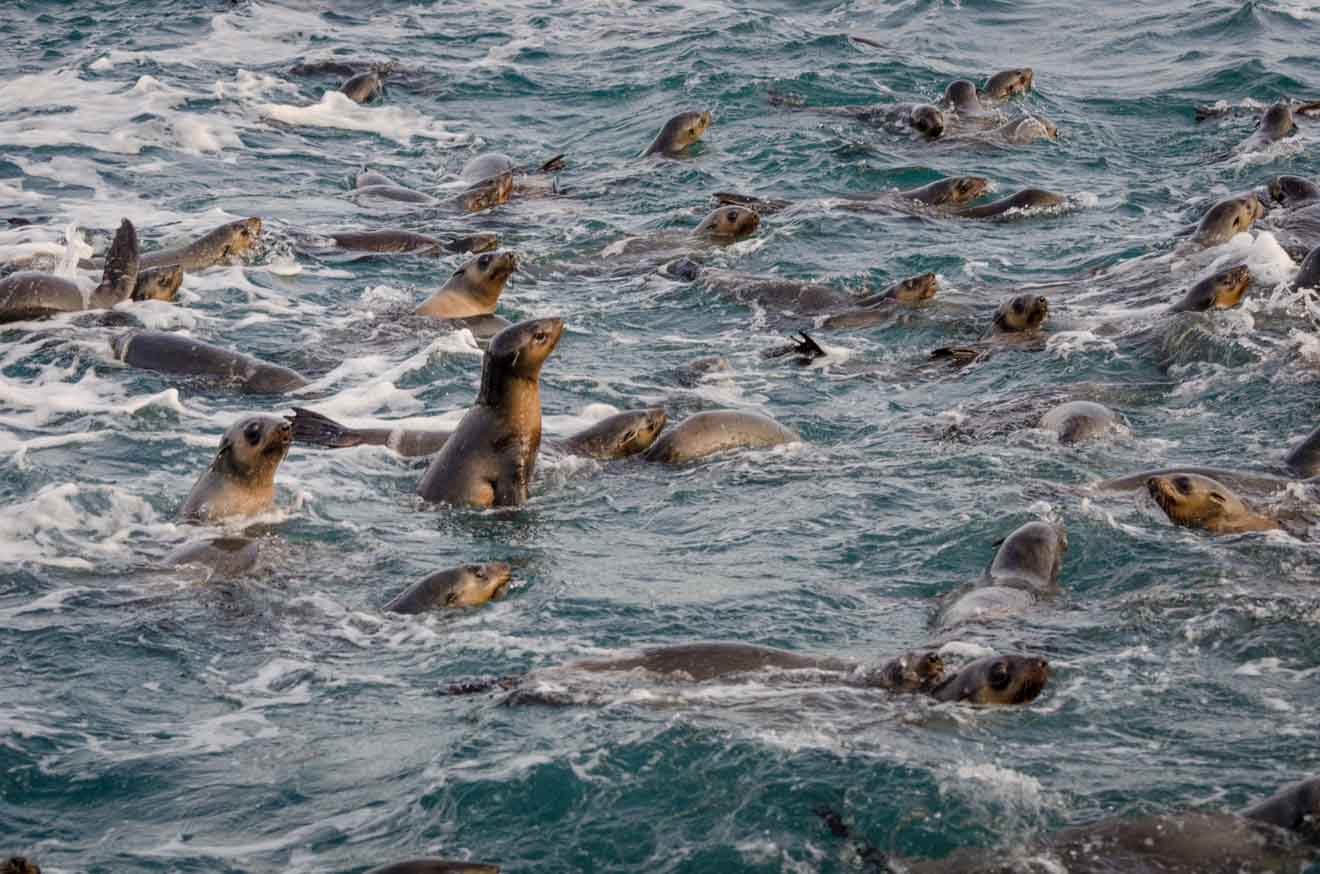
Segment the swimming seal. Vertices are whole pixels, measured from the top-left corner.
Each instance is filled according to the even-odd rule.
[[[965,204],[981,196],[989,185],[989,180],[983,177],[971,176],[957,176],[944,178],[918,188],[898,192],[896,196],[908,200],[918,201],[929,206],[958,205]]]
[[[937,180],[924,186],[906,190],[877,192],[851,195],[842,198],[832,197],[822,199],[831,205],[846,209],[869,211],[880,211],[913,202],[926,206],[962,205],[980,197],[989,186],[989,180],[983,177],[971,176],[955,176]],[[744,206],[763,215],[780,211],[793,205],[791,201],[779,199],[767,199],[731,192],[718,192],[713,195],[718,204]]]
[[[1290,284],[1293,289],[1307,288],[1320,290],[1320,247],[1314,247],[1303,260],[1297,274],[1293,279]]]
[[[699,459],[725,450],[747,448],[763,448],[799,441],[801,436],[766,416],[748,411],[718,410],[697,413],[687,418],[663,435],[642,456],[645,460],[669,464],[679,464]]]
[[[986,137],[1017,145],[1027,145],[1043,139],[1057,139],[1059,134],[1058,128],[1052,121],[1036,115],[1027,115],[1008,122],[987,132]]]
[[[1192,237],[1193,242],[1204,247],[1219,245],[1226,242],[1239,233],[1246,232],[1254,221],[1264,216],[1265,210],[1254,194],[1247,194],[1223,200],[1215,204],[1200,221]]]
[[[174,567],[189,565],[200,565],[210,569],[211,576],[232,577],[246,573],[254,567],[259,557],[260,547],[257,541],[236,537],[228,537],[189,542],[175,549],[162,560],[163,565]]]
[[[1296,129],[1292,106],[1285,102],[1277,102],[1268,108],[1259,120],[1256,131],[1236,147],[1237,152],[1248,151],[1264,147],[1285,138]]]
[[[539,377],[543,363],[553,351],[562,334],[564,323],[556,317],[516,323],[497,334],[484,354],[480,390],[476,400],[428,468],[417,486],[417,493],[426,501],[483,507],[520,505],[526,502],[541,440],[541,416]]]
[[[1104,405],[1089,401],[1069,401],[1053,407],[1040,417],[1037,427],[1055,432],[1061,445],[1070,445],[1100,436],[1123,424],[1123,418]]]
[[[1228,309],[1237,305],[1252,281],[1252,276],[1247,265],[1239,265],[1220,272],[1197,283],[1187,292],[1182,300],[1171,307],[1171,312],[1199,312],[1211,309]]]
[[[304,387],[309,383],[305,377],[287,368],[261,361],[252,357],[171,332],[139,331],[121,334],[111,341],[111,347],[117,359],[131,366],[168,374],[203,377],[233,385],[243,392],[258,394],[278,394]]]
[[[939,290],[936,274],[927,272],[898,281],[877,294],[866,296],[854,302],[856,308],[828,316],[821,323],[821,328],[834,329],[845,329],[869,326],[893,317],[894,307],[898,305],[913,306],[926,302],[934,298]],[[776,357],[767,353],[765,357]]]
[[[668,120],[648,148],[642,153],[642,157],[658,154],[668,157],[677,157],[689,146],[700,140],[712,121],[711,113],[707,111],[689,111],[677,115]]]
[[[983,89],[983,95],[995,100],[1006,100],[1014,95],[1024,93],[1032,88],[1034,81],[1034,72],[1031,67],[1007,69],[992,75]]]
[[[420,858],[390,864],[373,869],[366,874],[500,874],[501,869],[497,865],[481,863],[447,860],[436,858]]]
[[[1013,211],[1039,210],[1063,205],[1066,201],[1063,195],[1039,189],[1024,189],[1014,194],[979,206],[950,209],[949,213],[955,216],[965,218],[991,218],[1003,216]]]
[[[694,235],[713,240],[738,240],[751,234],[759,227],[760,217],[754,210],[736,206],[725,206],[714,210],[706,216],[694,231]]]
[[[136,287],[140,265],[138,241],[134,225],[125,218],[118,229],[108,254],[101,282],[86,297],[80,287],[67,279],[50,274],[31,271],[19,271],[0,280],[0,323],[11,322],[63,313],[95,309],[107,309],[130,299]]]
[[[481,564],[468,564],[435,573],[408,588],[390,601],[383,609],[388,612],[415,614],[438,608],[462,608],[479,606],[506,593],[511,576],[511,564],[500,561]]]
[[[261,218],[251,217],[226,224],[209,232],[199,239],[186,245],[144,253],[140,263],[142,269],[177,265],[185,271],[198,271],[218,264],[229,258],[245,254],[259,241],[262,229]]]
[[[253,416],[242,419],[229,428],[222,437],[218,453],[208,469],[197,482],[179,511],[179,515],[183,520],[211,523],[235,516],[259,513],[274,508],[274,478],[279,465],[287,455],[292,439],[291,426],[285,419],[267,416]]]
[[[942,100],[945,106],[954,110],[959,114],[974,117],[984,115],[991,111],[982,105],[978,88],[969,80],[962,79],[951,82],[945,89]]]
[[[978,581],[951,594],[937,621],[938,627],[945,628],[969,622],[982,622],[1023,612],[1042,599],[1051,597],[1059,591],[1058,581],[1063,555],[1068,547],[1066,532],[1062,526],[1034,520],[1022,525],[1001,542],[989,567]]]
[[[156,300],[166,302],[174,301],[183,279],[184,271],[180,265],[169,265],[139,271],[132,295],[134,301]]]
[[[387,447],[404,457],[416,457],[437,453],[452,435],[451,431],[431,431],[396,428],[348,428],[312,410],[294,407],[293,428],[295,441],[333,448],[343,448],[361,445],[378,445]],[[622,459],[641,452],[650,447],[667,422],[666,415],[659,407],[615,414],[562,441],[550,441],[553,448],[575,455],[603,460]]]
[[[1294,175],[1280,175],[1272,179],[1268,184],[1268,191],[1272,199],[1280,205],[1289,207],[1320,200],[1320,187],[1310,180]]]
[[[893,124],[910,128],[930,140],[938,139],[945,133],[946,119],[940,108],[931,104],[909,102],[893,104],[826,107],[806,107],[799,98],[772,92],[767,96],[771,105],[823,114],[848,116],[870,126],[885,126]]]
[[[1151,496],[1173,523],[1186,527],[1203,529],[1213,533],[1234,533],[1275,529],[1280,527],[1274,519],[1253,512],[1241,498],[1225,485],[1211,478],[1197,474],[1182,472],[1167,476],[1158,475],[1148,478],[1146,485]]]
[[[1016,296],[1003,303],[997,308],[992,321],[992,334],[1026,333],[1038,330],[1048,316],[1049,307],[1047,299],[1042,296],[1026,294]]]
[[[500,176],[507,173],[515,176],[515,191],[524,192],[531,190],[525,181],[520,183],[517,177],[552,173],[563,169],[565,154],[556,155],[533,170],[519,167],[508,154],[498,153],[484,153],[473,158],[464,165],[459,174],[461,180],[474,184]],[[541,186],[551,193],[555,193],[554,185]]]
[[[379,230],[375,231],[343,231],[330,234],[336,246],[345,250],[387,253],[415,252],[425,255],[439,255],[445,253],[481,253],[498,247],[499,239],[496,234],[485,232],[444,240],[422,234],[400,230]]]
[[[470,260],[457,269],[443,286],[415,309],[414,315],[436,318],[455,319],[489,314],[494,312],[499,298],[509,278],[517,266],[516,256],[509,251],[494,253],[486,253]]]
[[[1037,698],[1048,680],[1049,668],[1047,660],[1041,657],[1013,655],[992,655],[974,661],[940,683],[929,694],[938,701],[964,703],[986,706],[1009,706],[1029,703]]]
[[[378,172],[363,170],[355,179],[355,194],[375,197],[402,202],[434,206],[445,206],[458,211],[468,213],[479,212],[507,202],[514,188],[513,173],[506,172],[474,184],[461,193],[445,201],[406,187]]]
[[[394,64],[383,64],[371,70],[357,73],[346,80],[339,90],[355,102],[360,104],[369,102],[383,95],[385,79],[393,69]]]

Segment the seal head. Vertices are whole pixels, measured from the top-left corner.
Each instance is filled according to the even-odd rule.
[[[1048,316],[1048,302],[1045,297],[1033,295],[1019,295],[1001,304],[994,315],[992,332],[996,334],[1013,333],[1023,333],[1038,330]]]
[[[1171,475],[1150,476],[1146,484],[1151,496],[1173,523],[1186,527],[1203,529],[1215,533],[1230,533],[1271,529],[1279,527],[1274,521],[1253,512],[1238,495],[1218,481],[1202,475],[1189,473],[1178,473]]]
[[[982,195],[989,186],[989,180],[983,177],[971,176],[957,176],[942,179],[919,188],[899,192],[899,197],[918,201],[929,206],[954,205],[966,204]]]
[[[742,206],[721,206],[707,215],[693,233],[699,236],[718,241],[736,241],[752,234],[759,227],[760,217],[755,211]]]
[[[1030,68],[1015,68],[1001,71],[991,76],[983,90],[984,95],[995,100],[1005,100],[1015,95],[1024,93],[1032,89],[1034,78],[1034,71]]]
[[[608,417],[565,441],[564,448],[575,454],[603,460],[609,460],[625,458],[647,450],[655,441],[667,423],[667,416],[662,408],[650,408],[642,410],[622,412]]]
[[[384,609],[389,612],[413,614],[433,609],[475,607],[502,596],[506,591],[511,578],[512,567],[506,562],[498,561],[482,564],[469,564],[436,573],[417,583],[395,597]]]
[[[134,301],[154,300],[173,302],[181,285],[184,274],[183,268],[177,264],[143,270],[139,273],[132,295]]]
[[[1272,179],[1268,185],[1269,194],[1272,200],[1283,206],[1294,206],[1298,204],[1320,199],[1320,187],[1306,178],[1293,175],[1280,175]]]
[[[939,684],[930,693],[937,701],[967,703],[979,705],[1014,705],[1030,703],[1039,695],[1048,680],[1049,669],[1047,660],[1041,657],[1013,655],[995,655],[976,660]]]
[[[1251,273],[1246,265],[1238,265],[1202,280],[1192,287],[1180,302],[1172,307],[1173,312],[1204,311],[1211,309],[1229,309],[1239,304],[1252,279]]]
[[[978,89],[972,81],[960,79],[950,83],[944,91],[943,100],[945,105],[964,115],[981,115],[987,112],[981,103]]]
[[[1194,242],[1204,247],[1219,245],[1226,242],[1239,233],[1246,232],[1254,221],[1264,216],[1265,212],[1264,208],[1254,194],[1247,194],[1226,199],[1215,204],[1200,221],[1193,237]]]
[[[912,107],[908,117],[908,123],[915,130],[930,139],[936,139],[943,135],[946,125],[944,114],[938,107],[928,104],[918,104]]]
[[[667,157],[675,157],[688,147],[700,140],[712,121],[712,117],[710,111],[689,111],[677,115],[668,120],[652,143],[643,154],[643,157],[655,154],[661,154]]]
[[[292,427],[286,419],[267,416],[253,416],[241,420],[229,428],[222,437],[218,452],[210,467],[195,485],[180,511],[181,518],[196,521],[211,522],[237,515],[246,515],[263,511],[274,505],[274,479],[279,465],[286,456],[292,441]]]
[[[416,308],[415,315],[446,319],[465,318],[493,313],[508,280],[517,267],[516,255],[510,251],[484,253],[467,261],[455,271],[443,287]]]
[[[901,280],[888,288],[884,293],[884,298],[906,304],[915,304],[927,301],[935,297],[938,291],[938,281],[935,273],[927,272]]]

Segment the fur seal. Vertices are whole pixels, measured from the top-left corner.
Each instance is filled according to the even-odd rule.
[[[1228,309],[1237,305],[1252,281],[1252,276],[1247,265],[1239,265],[1222,271],[1195,284],[1185,295],[1181,301],[1171,307],[1171,312],[1199,312],[1211,309]]]
[[[287,455],[292,441],[292,428],[287,420],[269,416],[253,416],[242,419],[230,427],[222,437],[217,455],[208,469],[197,482],[179,511],[179,515],[183,520],[210,523],[234,516],[259,513],[274,508],[274,478],[279,465]]]
[[[938,277],[932,272],[927,272],[898,281],[879,293],[862,298],[854,302],[857,308],[827,316],[821,324],[822,329],[847,329],[869,326],[886,320],[892,317],[895,305],[913,306],[924,303],[934,298],[938,292]]]
[[[1034,72],[1032,68],[1013,68],[998,72],[992,75],[987,82],[982,92],[986,96],[992,99],[1001,101],[1006,100],[1015,95],[1025,93],[1033,88],[1034,80]]]
[[[1215,204],[1200,221],[1193,235],[1192,241],[1203,247],[1215,246],[1226,242],[1239,233],[1246,232],[1254,221],[1264,216],[1265,210],[1254,194],[1247,194],[1223,200]]]
[[[978,219],[1004,216],[1014,211],[1019,212],[1057,207],[1066,203],[1066,198],[1056,193],[1038,189],[1024,189],[1014,194],[986,204],[970,207],[963,207],[947,210],[956,217]]]
[[[663,435],[642,456],[645,460],[669,464],[678,464],[702,458],[722,451],[739,448],[762,448],[800,441],[800,435],[764,415],[746,411],[718,410],[697,413],[689,417]]]
[[[1312,249],[1302,261],[1298,272],[1291,282],[1291,287],[1295,289],[1306,288],[1320,290],[1320,246]]]
[[[1059,132],[1057,126],[1051,121],[1038,115],[1025,115],[1004,124],[987,132],[985,137],[1016,145],[1027,145],[1043,139],[1053,140],[1058,138]]]
[[[707,215],[693,232],[695,236],[718,241],[734,241],[750,235],[759,227],[760,216],[753,210],[737,206],[726,206],[715,209]]]
[[[439,608],[462,608],[478,606],[503,595],[506,591],[511,577],[512,568],[507,562],[498,561],[482,564],[468,564],[435,573],[408,588],[393,598],[383,609],[388,612],[415,614]]]
[[[1203,529],[1214,533],[1234,533],[1275,529],[1281,527],[1274,519],[1255,513],[1231,489],[1216,480],[1197,474],[1182,472],[1169,476],[1156,475],[1149,478],[1146,485],[1151,496],[1173,523],[1186,527]]]
[[[1296,476],[1305,477],[1311,477],[1320,476],[1320,428],[1316,428],[1289,451],[1285,457],[1284,464],[1287,470]]]
[[[494,313],[499,298],[509,278],[517,266],[516,256],[510,251],[482,254],[468,261],[456,270],[445,284],[414,310],[414,315],[447,319],[458,319]]]
[[[36,864],[29,861],[23,857],[10,857],[0,865],[0,874],[41,874],[41,870]]]
[[[1185,474],[1194,474],[1239,488],[1271,490],[1281,488],[1293,480],[1273,474],[1191,465],[1146,470],[1100,481],[1093,488],[1103,491],[1133,491],[1145,488],[1152,477],[1172,477]],[[1297,449],[1305,455],[1309,455],[1300,445]]]
[[[533,170],[519,167],[508,154],[498,153],[484,153],[469,160],[460,171],[459,179],[474,184],[509,173],[516,177],[537,174],[548,174],[563,170],[565,154],[556,155]],[[515,181],[515,189],[521,188]]]
[[[983,177],[971,176],[956,176],[943,178],[923,186],[906,190],[876,192],[846,196],[837,205],[845,209],[864,210],[883,210],[899,204],[905,205],[912,202],[927,206],[963,205],[980,197],[989,186],[989,180]],[[717,192],[712,196],[719,204],[745,206],[763,215],[780,211],[794,205],[791,201],[779,199],[766,199],[730,192]],[[833,205],[839,198],[831,197],[826,199]]]
[[[973,176],[955,176],[938,180],[921,187],[898,192],[895,196],[907,200],[917,201],[928,206],[963,205],[981,196],[989,185],[989,180],[983,177]]]
[[[426,501],[483,507],[520,505],[526,502],[541,440],[540,370],[562,335],[564,324],[558,317],[521,322],[504,329],[493,338],[483,357],[480,391],[475,401],[418,483],[417,492]]]
[[[1310,180],[1303,177],[1285,174],[1273,178],[1268,184],[1268,191],[1271,199],[1281,206],[1292,207],[1305,203],[1309,203],[1320,199],[1320,187]]]
[[[353,75],[342,84],[339,90],[356,103],[363,104],[383,96],[385,79],[393,69],[393,64],[383,64],[371,70],[360,72]]]
[[[991,111],[982,104],[980,90],[969,80],[961,79],[951,82],[945,89],[942,99],[944,106],[955,111],[960,115],[974,117],[985,115]]]
[[[507,172],[474,184],[461,193],[445,201],[406,187],[378,172],[363,170],[355,179],[355,194],[375,197],[402,202],[434,206],[445,206],[464,213],[479,212],[507,202],[514,188],[513,174]]]
[[[243,392],[255,394],[277,394],[295,390],[307,386],[308,380],[295,371],[172,332],[130,331],[115,337],[111,342],[111,347],[117,359],[131,366],[167,374],[203,377],[233,385]]]
[[[1053,596],[1059,589],[1058,581],[1063,555],[1069,546],[1063,526],[1034,520],[1022,525],[1001,542],[989,567],[978,581],[951,594],[936,623],[941,629],[964,623],[986,621],[1023,612],[1042,599]]]
[[[225,224],[211,231],[190,244],[144,253],[139,266],[143,269],[177,265],[185,271],[199,271],[220,263],[231,257],[243,255],[259,242],[263,220],[253,217]]]
[[[1296,128],[1292,106],[1286,102],[1277,102],[1266,109],[1258,122],[1256,131],[1236,147],[1236,151],[1241,152],[1262,148],[1289,136]]]
[[[1049,308],[1048,301],[1044,296],[1025,294],[1016,296],[1003,303],[997,308],[992,321],[992,334],[1026,333],[1038,330],[1048,316]]]
[[[1100,436],[1123,424],[1123,419],[1119,414],[1104,405],[1090,401],[1070,401],[1055,406],[1042,415],[1036,426],[1042,429],[1052,431],[1057,435],[1060,444],[1070,445]]]
[[[293,425],[295,441],[338,449],[361,445],[379,445],[388,447],[403,457],[416,457],[433,454],[441,449],[452,433],[448,431],[430,431],[387,428],[354,429],[346,427],[312,410],[294,407]],[[602,460],[611,460],[629,457],[649,448],[666,424],[666,414],[659,407],[615,414],[562,441],[551,441],[553,447],[570,454]]]
[[[236,537],[225,537],[186,543],[169,553],[161,562],[167,566],[201,565],[209,569],[211,576],[232,577],[246,573],[254,567],[259,557],[260,547],[257,541]]]
[[[422,234],[400,230],[379,230],[375,231],[340,231],[329,235],[337,247],[345,250],[387,253],[419,253],[423,255],[440,255],[446,253],[479,253],[498,248],[499,240],[497,234],[485,232],[444,240]]]
[[[117,231],[108,254],[100,284],[86,296],[77,284],[52,274],[28,271],[14,273],[0,280],[0,323],[11,322],[63,313],[95,309],[107,309],[130,299],[136,287],[140,265],[139,248],[135,228],[128,219],[123,219]]]
[[[974,661],[940,683],[929,694],[938,701],[965,703],[985,706],[998,705],[1005,706],[1025,704],[1035,700],[1043,689],[1049,677],[1049,665],[1045,658],[1032,656],[1010,655],[992,655]]]
[[[712,121],[712,117],[710,111],[689,111],[677,115],[669,119],[647,149],[642,153],[642,157],[658,154],[668,157],[676,157],[691,145],[700,140]]]
[[[436,858],[420,858],[390,864],[373,869],[366,874],[500,874],[500,867],[492,864],[447,860]]]
[[[910,128],[929,140],[939,139],[944,133],[946,128],[945,114],[936,105],[910,102],[878,105],[860,105],[829,107],[806,107],[799,98],[772,92],[767,96],[771,105],[823,114],[847,116],[871,126],[884,126],[893,124]]]
[[[135,301],[156,300],[166,302],[173,302],[182,283],[184,271],[180,265],[169,265],[139,271],[131,298]]]

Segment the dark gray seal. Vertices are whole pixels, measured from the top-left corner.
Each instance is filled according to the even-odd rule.
[[[1038,697],[1050,677],[1048,661],[1042,657],[1014,655],[992,655],[974,661],[940,683],[929,694],[938,701],[962,703],[985,706],[1012,706],[1030,703]]]
[[[19,271],[0,280],[0,323],[19,321],[63,313],[97,309],[108,309],[131,298],[136,287],[140,266],[138,240],[133,224],[125,218],[117,231],[108,254],[101,282],[86,296],[77,284],[58,276],[32,271]]]
[[[1001,304],[997,309],[992,320],[992,334],[1028,333],[1039,329],[1048,316],[1049,306],[1047,298],[1039,295],[1024,294],[1016,296]]]
[[[528,168],[517,165],[511,157],[502,153],[484,153],[473,158],[464,165],[459,174],[459,179],[474,185],[509,173],[514,178],[514,194],[542,196],[558,194],[559,190],[555,180],[543,177],[563,169],[565,154],[556,155],[535,168]]]
[[[539,377],[543,363],[553,351],[563,331],[563,322],[556,317],[523,322],[506,328],[493,338],[483,358],[480,390],[475,402],[427,469],[416,490],[425,501],[482,507],[520,505],[526,502],[541,440],[541,415]]]
[[[247,573],[255,566],[260,554],[259,542],[242,537],[225,537],[186,543],[169,553],[162,561],[164,565],[172,567],[199,565],[209,569],[210,576],[233,577]]]
[[[1297,274],[1290,283],[1291,287],[1295,289],[1307,289],[1320,290],[1320,247],[1314,247],[1303,260]]]
[[[680,464],[732,449],[763,448],[800,441],[800,437],[796,432],[761,414],[746,411],[718,410],[697,413],[687,418],[663,435],[642,456],[645,460],[669,464]]]
[[[994,559],[978,581],[951,594],[937,619],[936,625],[945,628],[970,622],[984,622],[1024,612],[1041,600],[1055,595],[1059,589],[1058,581],[1063,555],[1069,546],[1063,526],[1039,521],[1023,524],[1000,543]]]
[[[344,448],[361,445],[377,445],[389,448],[404,457],[416,457],[434,454],[442,448],[453,432],[417,430],[398,428],[348,428],[312,410],[294,407],[293,425],[295,442],[334,448]],[[549,441],[551,447],[570,454],[602,460],[623,459],[644,451],[652,445],[666,424],[666,414],[659,407],[615,414],[562,441]]]
[[[1182,300],[1170,309],[1174,312],[1199,312],[1211,309],[1228,309],[1238,305],[1252,281],[1252,276],[1247,265],[1239,265],[1224,270],[1198,282],[1186,293]]]
[[[1123,418],[1113,410],[1101,404],[1090,401],[1074,400],[1057,405],[1042,415],[1037,424],[1038,428],[1054,432],[1061,444],[1071,445],[1105,435],[1124,423]]]
[[[1213,206],[1201,220],[1193,234],[1192,242],[1203,247],[1208,247],[1223,244],[1239,233],[1246,232],[1254,221],[1264,216],[1265,211],[1255,194],[1245,194],[1220,201]]]
[[[946,119],[940,108],[932,104],[909,102],[890,104],[841,106],[833,107],[808,107],[797,97],[772,92],[767,96],[771,105],[821,114],[847,116],[869,126],[880,127],[894,126],[911,129],[928,140],[937,140],[945,133]]]
[[[1066,204],[1066,199],[1063,195],[1040,189],[1024,189],[1011,195],[987,204],[954,208],[948,210],[949,214],[959,217],[972,219],[1007,217],[1012,215],[1058,207]]]
[[[308,380],[295,371],[175,333],[148,331],[122,333],[111,341],[111,347],[117,359],[131,366],[167,374],[207,378],[237,387],[240,391],[257,394],[279,394],[307,386]]]
[[[241,420],[229,428],[222,437],[218,453],[209,468],[196,483],[179,511],[180,518],[189,521],[212,523],[236,516],[245,516],[274,509],[274,479],[279,465],[287,455],[292,439],[291,425],[284,419],[267,416],[253,416]]]
[[[1276,102],[1267,109],[1258,122],[1256,131],[1236,147],[1236,151],[1241,152],[1256,150],[1277,142],[1291,134],[1296,128],[1292,105],[1286,102]]]
[[[388,612],[415,614],[437,609],[453,609],[479,606],[503,595],[507,590],[512,571],[511,564],[498,561],[481,564],[469,564],[437,572],[414,584],[391,600],[383,609]]]
[[[514,189],[513,173],[505,173],[474,184],[459,194],[442,200],[404,186],[378,172],[364,170],[356,176],[354,194],[407,203],[446,208],[465,213],[474,213],[489,209],[507,202]]]
[[[420,858],[385,865],[371,870],[366,874],[500,874],[501,869],[497,865],[473,862],[447,860],[436,858]]]
[[[642,153],[642,157],[658,154],[670,158],[679,156],[690,146],[700,140],[711,123],[712,119],[711,113],[707,111],[690,111],[676,115],[667,121],[648,148]]]
[[[226,224],[209,232],[194,242],[185,245],[144,253],[140,263],[142,269],[177,265],[185,271],[199,271],[243,255],[252,249],[259,241],[262,229],[261,218],[251,217]]]
[[[479,253],[498,248],[500,238],[494,233],[484,232],[444,240],[423,234],[401,230],[378,230],[374,231],[339,231],[328,235],[338,247],[345,250],[382,253],[415,253],[427,256],[438,256],[450,253]]]
[[[1310,180],[1298,176],[1285,174],[1273,178],[1267,186],[1270,197],[1279,205],[1287,207],[1293,207],[1303,204],[1307,204],[1320,200],[1320,187]]]

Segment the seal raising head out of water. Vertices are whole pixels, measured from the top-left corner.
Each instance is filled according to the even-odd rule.
[[[1264,216],[1265,210],[1253,193],[1226,199],[1215,204],[1201,220],[1193,236],[1193,242],[1204,247],[1219,245],[1226,242],[1239,233],[1246,232],[1254,221]]]
[[[131,222],[124,218],[117,232],[108,255],[100,284],[86,296],[77,284],[56,275],[32,271],[23,271],[11,274],[0,281],[0,323],[9,322],[89,309],[107,309],[130,299],[136,287],[140,265],[137,235]]]
[[[494,336],[483,358],[481,385],[478,397],[430,465],[418,485],[417,493],[427,501],[482,507],[519,505],[526,502],[541,440],[541,415],[539,376],[543,364],[558,343],[564,326],[559,318],[545,318],[514,324]]]
[[[1034,295],[1019,295],[1005,302],[997,309],[992,322],[992,334],[1022,333],[1037,330],[1048,316],[1049,307],[1046,297]]]
[[[1247,265],[1239,265],[1220,272],[1197,283],[1188,291],[1182,300],[1171,308],[1173,312],[1196,311],[1205,311],[1211,309],[1228,309],[1237,305],[1252,281],[1252,276]]]
[[[443,287],[415,309],[415,315],[439,318],[465,318],[494,312],[500,295],[512,273],[517,269],[517,259],[512,252],[485,253],[468,261],[455,271]]]
[[[642,156],[644,157],[654,154],[660,154],[667,157],[676,157],[688,147],[701,139],[713,119],[709,111],[688,111],[675,116],[668,120],[654,140]]]
[[[413,614],[435,609],[472,607],[481,605],[504,594],[511,578],[511,566],[505,562],[492,562],[484,564],[469,564],[434,573],[396,596],[384,609],[389,612]]]
[[[1215,533],[1233,533],[1274,529],[1280,527],[1274,519],[1253,512],[1241,498],[1225,485],[1208,477],[1191,473],[1178,473],[1168,476],[1159,475],[1150,477],[1147,482],[1147,489],[1155,501],[1173,522],[1186,527],[1199,528]]]
[[[235,516],[256,514],[274,507],[274,478],[279,465],[286,456],[292,441],[292,431],[289,422],[280,418],[265,416],[253,416],[241,420],[229,428],[222,437],[218,453],[209,468],[197,482],[180,510],[180,517],[186,520],[211,523]]]

